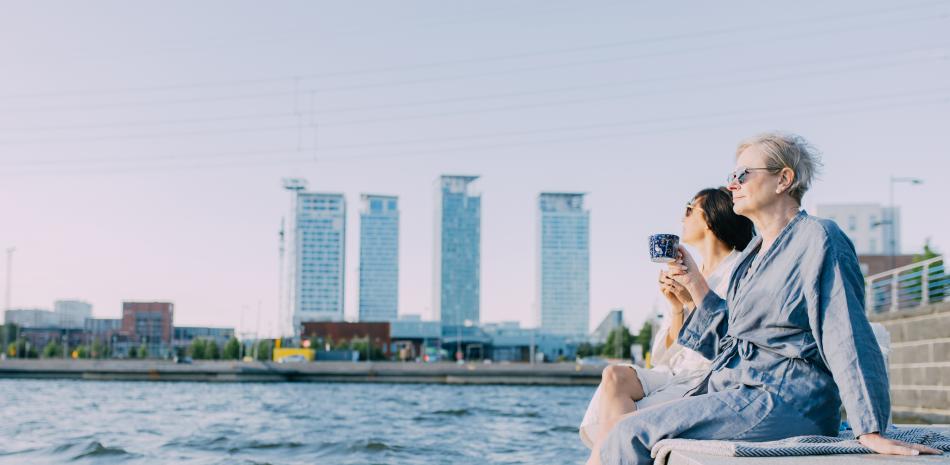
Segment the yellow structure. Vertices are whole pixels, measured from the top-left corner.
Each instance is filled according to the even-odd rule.
[[[279,362],[288,357],[295,356],[303,356],[308,361],[314,361],[315,352],[313,349],[299,348],[285,348],[275,347],[273,350],[272,360]]]

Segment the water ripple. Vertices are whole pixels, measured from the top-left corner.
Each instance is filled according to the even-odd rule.
[[[595,387],[483,386],[325,383],[225,384],[199,383],[141,383],[53,380],[0,380],[0,409],[10,421],[0,421],[0,465],[81,463],[134,464],[172,463],[190,465],[242,464],[251,465],[283,465],[305,463],[426,465],[437,462],[470,465],[490,463],[546,464],[583,462],[588,453],[577,437],[577,426]]]

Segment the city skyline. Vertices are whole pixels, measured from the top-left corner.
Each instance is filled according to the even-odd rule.
[[[950,247],[950,219],[931,213],[934,200],[950,196],[950,185],[939,180],[950,168],[942,135],[948,118],[945,6],[851,1],[831,5],[803,4],[779,18],[770,6],[691,3],[684,7],[606,2],[595,8],[530,0],[522,4],[452,4],[415,0],[366,8],[355,4],[295,5],[282,9],[212,1],[191,9],[187,21],[155,4],[103,5],[100,14],[64,1],[54,10],[27,3],[11,5],[0,20],[0,54],[10,66],[0,78],[0,211],[5,212],[0,247],[13,247],[12,307],[45,307],[62,296],[92,302],[95,316],[118,316],[122,300],[173,300],[181,324],[231,326],[266,334],[276,332],[280,305],[278,233],[289,200],[275,182],[286,177],[308,178],[314,191],[343,193],[352,203],[365,191],[400,196],[399,307],[404,314],[433,314],[433,179],[446,172],[482,175],[481,321],[534,322],[536,201],[538,191],[587,192],[591,218],[590,325],[596,325],[611,308],[623,307],[627,323],[637,329],[657,301],[656,270],[639,244],[652,232],[679,232],[683,204],[702,188],[723,185],[739,140],[769,129],[799,133],[823,151],[825,167],[804,200],[807,211],[822,203],[889,203],[891,177],[921,177],[924,185],[895,184],[893,204],[900,208],[902,253],[920,252],[927,237],[939,252]],[[347,215],[345,282],[358,283],[358,215]],[[344,317],[358,318],[358,286],[345,286]],[[177,24],[175,37],[169,37],[167,24]]]

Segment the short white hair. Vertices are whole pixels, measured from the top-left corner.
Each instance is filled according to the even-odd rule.
[[[761,151],[766,157],[766,166],[771,172],[776,173],[786,167],[792,170],[795,175],[791,186],[788,191],[789,195],[801,204],[802,198],[811,186],[812,181],[816,178],[822,164],[818,150],[802,137],[795,134],[779,132],[767,132],[745,140],[738,145],[736,152],[736,158],[746,149],[754,147]]]

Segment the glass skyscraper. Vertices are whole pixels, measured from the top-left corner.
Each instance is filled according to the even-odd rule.
[[[293,255],[292,284],[293,320],[295,333],[300,332],[300,323],[307,321],[343,321],[344,313],[345,233],[346,208],[344,196],[340,194],[306,192],[301,190],[297,192],[293,230]]]
[[[480,264],[481,196],[474,187],[479,176],[443,176],[436,182],[434,277],[433,292],[434,296],[433,311],[439,318],[443,326],[461,326],[468,320],[478,324],[480,312]]]
[[[538,276],[537,288],[540,316],[540,327],[546,332],[561,335],[581,338],[587,336],[589,325],[589,223],[590,211],[584,206],[584,193],[540,193],[539,198],[539,233],[537,262]]]
[[[398,284],[399,214],[397,197],[365,194],[362,197],[362,209],[360,217],[359,315],[359,321],[376,322],[397,320],[398,311]]]

